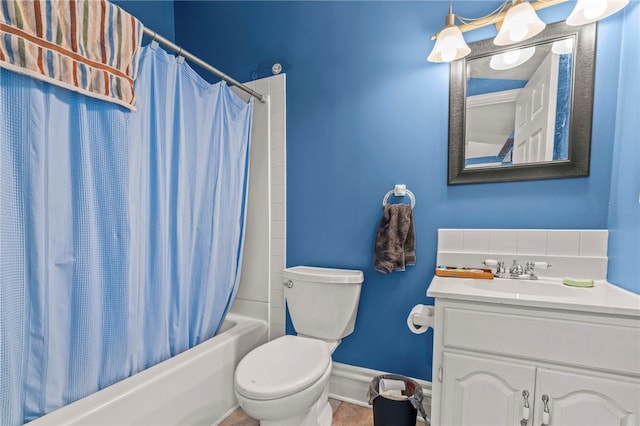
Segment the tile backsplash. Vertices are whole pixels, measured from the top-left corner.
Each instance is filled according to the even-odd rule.
[[[522,264],[528,261],[546,261],[552,265],[549,269],[537,271],[537,275],[555,277],[571,276],[582,278],[605,279],[607,271],[607,250],[608,230],[555,230],[533,229],[438,229],[438,245],[437,264],[449,266],[482,267],[482,260],[487,259],[503,260],[508,268],[514,259]]]

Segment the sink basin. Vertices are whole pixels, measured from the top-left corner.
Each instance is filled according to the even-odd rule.
[[[519,295],[552,297],[580,297],[588,295],[591,289],[587,288],[579,288],[566,286],[562,284],[561,280],[544,279],[534,280],[500,279],[487,280],[475,279],[468,279],[463,282],[464,285],[475,289],[487,291],[494,293],[502,293],[506,295],[510,295],[517,298]]]

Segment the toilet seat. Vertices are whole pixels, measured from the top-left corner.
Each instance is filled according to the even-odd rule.
[[[236,369],[235,380],[237,392],[249,398],[256,400],[268,400],[286,397],[309,387],[322,377],[331,364],[331,360],[328,348],[325,342],[309,338],[287,335],[267,343],[255,349],[243,358]]]

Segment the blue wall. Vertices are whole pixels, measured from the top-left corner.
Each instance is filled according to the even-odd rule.
[[[121,7],[129,13],[133,15],[143,23],[147,27],[168,39],[175,41],[174,8],[173,0],[109,0],[113,3]],[[142,44],[146,44],[145,40]]]
[[[471,78],[467,80],[466,96],[474,96],[489,93],[523,88],[527,84],[528,80],[511,80],[503,79],[481,78]]]
[[[343,340],[334,355],[336,361],[431,380],[432,332],[417,336],[406,328],[406,316],[416,303],[434,303],[424,295],[435,268],[437,228],[569,228],[606,229],[607,221],[616,109],[621,18],[616,15],[599,24],[597,55],[594,122],[590,177],[509,183],[447,186],[448,65],[425,61],[434,43],[428,38],[443,27],[448,1],[403,2],[202,2],[180,1],[175,3],[177,42],[240,81],[270,75],[271,64],[281,62],[287,75],[287,254],[289,267],[298,264],[361,269],[365,275],[355,332]],[[372,268],[372,251],[383,195],[397,183],[404,183],[416,196],[415,220],[418,264],[405,272],[383,275]],[[465,16],[481,16],[494,9],[500,1],[455,1],[455,12]],[[557,22],[567,17],[573,4],[565,4],[540,11],[545,22]],[[468,42],[496,35],[494,28],[485,28],[465,34]]]
[[[608,280],[636,293],[640,293],[640,280],[638,272],[638,263],[640,258],[640,126],[638,118],[640,117],[640,105],[638,101],[640,86],[638,79],[640,72],[640,3],[632,2],[625,10],[621,51],[620,84],[618,88],[618,97],[612,178],[609,214],[609,268]]]

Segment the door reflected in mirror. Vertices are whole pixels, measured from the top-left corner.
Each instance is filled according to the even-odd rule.
[[[505,167],[524,164],[563,161],[568,160],[569,131],[572,73],[575,41],[573,35],[561,39],[526,47],[512,49],[467,61],[465,152],[465,168]]]

